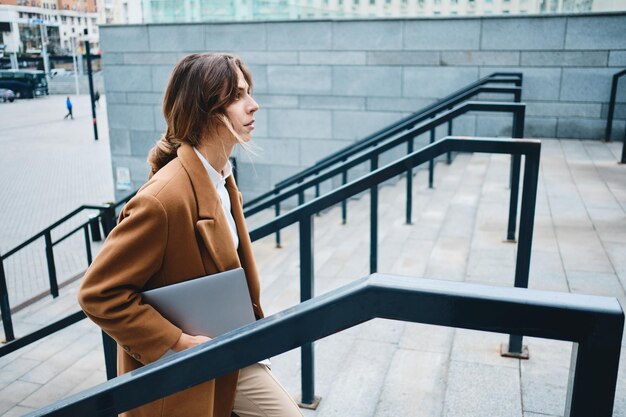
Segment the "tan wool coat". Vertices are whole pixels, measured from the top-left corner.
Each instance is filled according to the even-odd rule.
[[[157,360],[178,340],[181,330],[165,319],[152,307],[142,303],[139,292],[243,266],[246,275],[252,304],[256,315],[261,318],[263,314],[260,304],[260,284],[242,208],[241,196],[231,174],[226,182],[239,240],[239,249],[235,249],[231,233],[217,192],[204,167],[191,146],[183,145],[178,150],[177,157],[155,174],[123,208],[118,224],[107,238],[100,252],[86,273],[79,292],[79,302],[86,314],[118,343],[118,374],[126,373]],[[124,413],[125,417],[229,417],[233,405],[238,373],[234,372]]]

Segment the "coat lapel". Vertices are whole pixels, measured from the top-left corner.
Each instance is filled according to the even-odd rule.
[[[190,179],[196,199],[198,211],[198,219],[196,223],[196,230],[217,271],[213,271],[211,264],[204,259],[205,272],[208,274],[233,269],[241,266],[234,244],[229,226],[222,208],[220,198],[214,185],[211,181],[206,170],[190,145],[183,144],[178,150],[177,154]]]

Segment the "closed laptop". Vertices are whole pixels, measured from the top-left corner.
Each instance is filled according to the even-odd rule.
[[[241,267],[233,270],[226,271],[147,291],[142,293],[143,302],[152,306],[164,317],[189,335],[201,335],[213,338],[229,331],[253,322],[256,320],[252,307],[246,280],[245,273]]]

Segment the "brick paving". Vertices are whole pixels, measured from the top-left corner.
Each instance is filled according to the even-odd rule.
[[[65,110],[65,96],[52,95],[32,100],[18,100],[13,103],[0,103],[0,141],[3,151],[0,155],[0,190],[0,205],[2,209],[0,219],[0,253],[5,253],[65,215],[83,204],[100,204],[113,199],[113,189],[105,98],[97,109],[99,128],[99,141],[94,141],[91,113],[88,96],[71,97],[74,105],[74,120],[64,120]],[[11,305],[15,306],[49,289],[49,285],[44,241],[40,239],[25,249],[8,258],[4,263]],[[87,265],[82,232],[55,246],[54,252],[59,282],[61,282],[83,271]],[[54,231],[52,235],[53,241],[87,219],[88,211],[66,225]]]

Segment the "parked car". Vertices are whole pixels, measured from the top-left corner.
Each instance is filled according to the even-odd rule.
[[[0,98],[1,98],[3,102],[10,101],[8,102],[13,102],[15,99],[15,94],[12,90],[8,89],[0,88]]]

